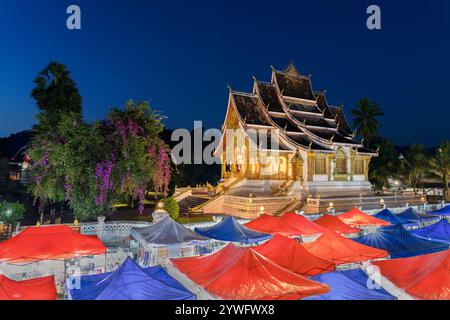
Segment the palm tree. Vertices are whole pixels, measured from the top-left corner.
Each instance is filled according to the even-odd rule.
[[[411,187],[413,187],[415,193],[421,183],[424,177],[429,171],[429,160],[425,154],[423,146],[419,144],[414,144],[410,146],[407,154],[404,158],[404,164],[405,164],[403,168],[405,179]]]
[[[444,142],[437,150],[435,156],[430,159],[430,171],[434,174],[441,178],[444,185],[445,194],[444,195],[444,199],[446,200],[450,193],[449,190],[450,166],[450,142]]]
[[[366,145],[369,145],[371,140],[372,139],[377,136],[380,125],[376,117],[382,116],[384,114],[381,110],[378,104],[371,102],[367,97],[357,102],[358,109],[351,110],[351,113],[354,117],[353,124],[355,128],[357,133],[364,141]]]

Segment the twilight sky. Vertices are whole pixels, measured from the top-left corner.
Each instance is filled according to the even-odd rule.
[[[367,1],[363,0],[329,1],[321,0],[297,1],[195,0],[188,1],[156,0],[0,0],[0,137],[32,127],[37,110],[30,96],[34,77],[53,59],[69,67],[83,97],[84,117],[90,121],[103,118],[110,107],[122,105],[128,99],[149,100],[153,107],[167,116],[166,127],[192,129],[194,120],[203,120],[206,127],[220,127],[225,115],[227,99],[227,82],[234,90],[251,91],[253,74],[260,80],[270,81],[270,64],[281,70],[292,60],[302,74],[312,74],[313,88],[319,90],[326,89],[329,103],[335,105],[343,104],[350,120],[349,111],[359,99],[366,97],[379,102],[384,113],[381,133],[400,145],[419,142],[432,146],[450,138],[450,0],[436,0],[417,4],[411,1]],[[82,13],[82,31],[69,31],[66,27],[66,7],[71,4],[80,5]],[[371,4],[379,4],[382,12],[382,30],[371,31],[366,28],[366,7]]]

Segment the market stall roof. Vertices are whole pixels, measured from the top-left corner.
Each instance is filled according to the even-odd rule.
[[[246,243],[253,243],[263,241],[269,239],[272,235],[252,230],[242,225],[233,217],[229,216],[218,223],[210,227],[204,228],[195,228],[194,231],[202,236],[214,239],[225,241],[237,242]]]
[[[131,234],[138,238],[142,239],[146,242],[151,244],[164,245],[173,245],[195,241],[203,241],[207,240],[207,239],[197,234],[190,229],[180,224],[168,216],[161,220],[149,226],[141,228],[133,228]]]
[[[368,282],[368,277],[364,271],[358,268],[349,270],[331,272],[318,275],[311,277],[311,279],[328,285],[331,289],[331,291],[325,294],[305,298],[305,300],[393,300],[397,299],[382,288],[369,288],[367,284]]]
[[[244,224],[247,228],[261,232],[273,234],[278,234],[286,236],[298,236],[300,231],[289,224],[285,223],[285,220],[281,220],[281,218],[277,216],[271,216],[264,214],[251,221]]]
[[[3,275],[0,275],[0,300],[56,300],[57,292],[55,284],[55,280],[54,276],[49,276],[38,278],[31,279],[20,281],[14,281],[10,279]]]
[[[362,237],[354,238],[352,240],[364,245],[388,251],[391,258],[409,257],[419,255],[445,250],[449,248],[449,245],[437,242],[421,239],[414,236],[401,225],[397,223],[397,225],[379,228],[374,233],[370,233]]]
[[[421,214],[414,209],[410,207],[397,215],[399,217],[406,220],[411,224],[420,223],[418,222],[436,219],[440,218],[439,217],[430,215]]]
[[[81,276],[78,288],[73,288],[69,284],[73,279],[68,279],[68,289],[70,298],[74,300],[195,300],[195,295],[189,291],[173,278],[160,266],[155,266],[146,268],[142,268],[135,263],[129,256],[116,271],[107,273],[92,275]]]
[[[300,236],[309,236],[324,233],[327,229],[315,223],[302,215],[291,212],[286,212],[280,217],[284,224],[290,225],[294,228],[298,230]]]
[[[202,287],[211,294],[222,299],[242,300],[279,299],[300,299],[307,296],[325,293],[329,291],[328,286],[313,281],[292,272],[280,266],[248,247],[237,247],[233,244],[229,244],[221,250],[206,256],[171,259],[173,265],[198,285]]]
[[[106,246],[95,236],[82,235],[74,231],[68,225],[57,225],[53,226],[29,227],[15,236],[1,243],[0,244],[0,262],[15,263],[29,263],[44,260],[63,260],[83,256],[106,254]]]
[[[386,226],[390,224],[386,221],[382,220],[367,214],[356,208],[354,208],[349,211],[345,213],[338,216],[343,222],[351,226],[357,227],[380,226]]]
[[[326,272],[333,271],[335,270],[335,264],[331,261],[320,258],[308,252],[300,243],[293,239],[279,235],[275,235],[272,239],[261,245],[251,248],[270,260],[283,267],[294,272],[304,276],[311,276]]]
[[[429,214],[433,215],[450,216],[450,205],[448,205],[440,209],[434,211],[430,211]]]
[[[371,262],[380,268],[381,275],[390,280],[393,284],[402,289],[411,296],[416,299],[435,300],[450,300],[450,250],[437,252],[420,256],[390,260]]]
[[[442,219],[436,223],[430,225],[422,228],[410,231],[414,236],[424,239],[443,243],[450,244],[450,223],[446,219]]]
[[[326,214],[323,215],[323,216],[313,222],[323,227],[338,233],[341,234],[356,234],[360,233],[361,230],[357,228],[353,227],[350,226],[346,224],[337,216]]]
[[[387,257],[388,255],[387,251],[366,246],[353,241],[338,234],[332,231],[328,231],[312,242],[305,243],[301,244],[311,253],[324,259],[330,260],[338,265],[340,264],[355,263]]]
[[[395,214],[388,209],[383,209],[383,210],[373,215],[375,217],[379,219],[381,219],[390,223],[391,224],[395,225],[396,224],[406,224],[410,223],[410,221],[399,216]]]

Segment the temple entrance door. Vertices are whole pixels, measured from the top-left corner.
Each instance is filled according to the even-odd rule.
[[[287,178],[288,172],[288,163],[287,159],[283,156],[280,156],[278,162],[279,160],[278,171],[278,178],[284,180],[288,179]]]

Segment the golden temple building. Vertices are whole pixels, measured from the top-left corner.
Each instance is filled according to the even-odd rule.
[[[370,190],[371,185],[368,181],[368,168],[371,157],[376,156],[376,152],[365,148],[360,141],[357,141],[347,121],[342,108],[328,104],[325,93],[313,90],[310,76],[305,76],[299,73],[292,63],[283,72],[272,68],[271,82],[263,82],[254,78],[253,93],[236,92],[230,89],[228,106],[224,123],[221,143],[217,153],[221,158],[223,180],[231,179],[248,180],[266,181],[273,181],[272,185],[280,185],[279,181],[289,181],[293,189],[303,193],[314,193],[323,190],[362,192]],[[241,184],[240,190],[246,189],[245,184]]]

